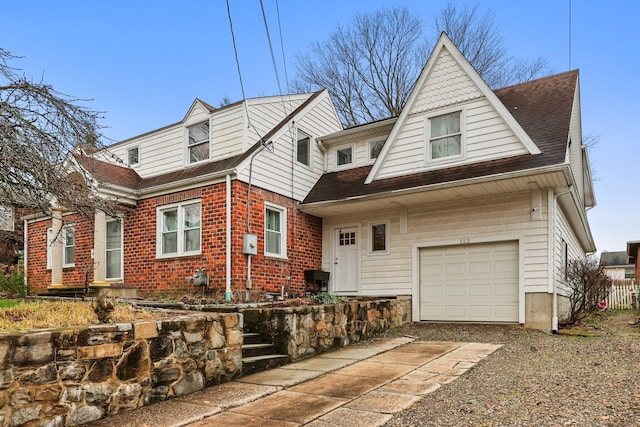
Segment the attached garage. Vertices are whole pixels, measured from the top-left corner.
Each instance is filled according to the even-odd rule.
[[[420,250],[420,319],[434,321],[505,322],[519,322],[519,261],[517,241],[497,242],[424,248]]]

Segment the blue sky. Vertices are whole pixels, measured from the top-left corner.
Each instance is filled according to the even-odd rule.
[[[104,113],[105,135],[116,142],[181,120],[196,96],[217,107],[225,96],[234,101],[242,98],[233,50],[225,0],[165,1],[8,0],[3,5],[0,46],[23,58],[12,63],[32,79],[42,79],[63,93],[90,100],[86,106]],[[571,51],[569,47],[569,0],[483,0],[479,11],[493,10],[506,47],[512,55],[523,58],[546,57],[550,74],[580,68],[583,133],[600,136],[600,142],[590,153],[598,205],[588,213],[598,251],[625,250],[627,240],[640,240],[640,199],[637,188],[640,165],[640,140],[635,129],[640,111],[640,91],[637,81],[639,75],[640,3],[632,0],[612,2],[573,0],[571,7]],[[278,4],[287,70],[290,80],[295,74],[295,56],[306,49],[311,41],[324,39],[340,24],[348,24],[355,13],[373,11],[385,6],[404,5],[423,18],[427,35],[433,35],[432,21],[447,0],[421,0],[398,2],[376,0],[306,1],[280,0]],[[278,94],[278,87],[273,68],[259,0],[229,0],[246,95],[250,97]],[[283,88],[285,84],[275,0],[263,0]]]

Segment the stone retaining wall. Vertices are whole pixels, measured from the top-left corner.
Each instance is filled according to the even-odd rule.
[[[241,310],[245,320],[246,328],[271,337],[279,353],[289,355],[291,362],[333,349],[346,346],[411,321],[411,297],[400,297],[390,299],[380,299],[365,301],[355,301],[341,304],[283,307],[246,308]]]
[[[169,320],[97,325],[86,328],[69,328],[23,333],[0,334],[0,426],[71,426],[94,421],[108,415],[197,391],[207,386],[225,382],[240,374],[242,369],[242,314],[209,313],[183,316]]]

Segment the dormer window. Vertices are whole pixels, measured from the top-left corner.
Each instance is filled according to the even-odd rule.
[[[336,160],[337,166],[341,166],[348,165],[353,163],[353,146],[342,148],[336,150]]]
[[[386,140],[376,140],[378,141],[373,141],[369,142],[369,160],[376,160],[379,155],[384,145],[385,141]]]
[[[190,164],[204,161],[209,159],[209,122],[203,122],[198,124],[188,127],[188,142],[187,149],[189,162]]]
[[[430,130],[429,148],[430,154],[430,159],[435,160],[462,155],[461,111],[456,112],[429,118]]]

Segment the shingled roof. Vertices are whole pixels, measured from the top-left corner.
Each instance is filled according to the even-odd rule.
[[[201,177],[223,173],[234,169],[261,147],[264,141],[269,140],[298,114],[318,97],[323,91],[316,91],[308,98],[275,126],[250,148],[242,154],[217,161],[208,162],[147,178],[141,178],[136,171],[130,168],[110,163],[86,156],[75,156],[78,161],[98,182],[115,185],[133,190],[142,190]]]
[[[368,166],[327,173],[322,176],[304,200],[302,204],[330,201],[336,201],[354,197],[371,195],[391,191],[451,182],[560,164],[564,163],[567,146],[572,109],[579,71],[574,70],[493,91],[543,153],[534,155],[528,154],[435,170],[373,181],[369,184],[364,184],[372,166]]]

